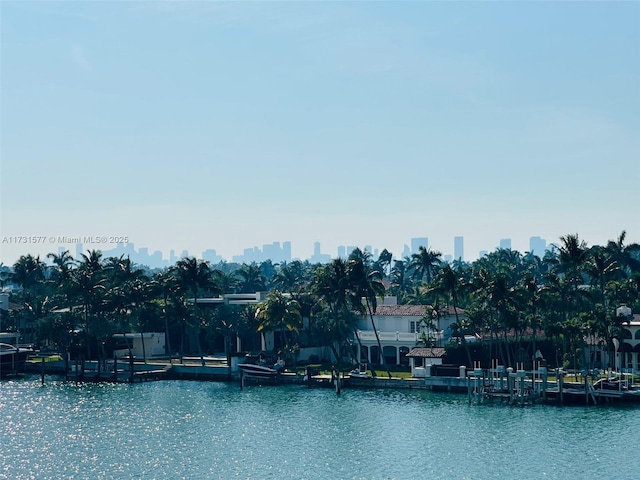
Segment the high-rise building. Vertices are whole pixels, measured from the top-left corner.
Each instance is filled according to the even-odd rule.
[[[283,241],[282,254],[282,261],[289,262],[290,262],[292,258],[292,253],[291,255],[292,248],[291,241],[285,241],[284,243]]]
[[[210,263],[211,264],[216,264],[222,261],[223,259],[221,256],[217,255],[217,253],[215,249],[208,249],[202,252],[202,259]]]
[[[330,255],[326,254],[322,254],[321,251],[320,242],[314,242],[314,252],[313,256],[308,261],[313,264],[322,263],[327,263],[331,261]]]
[[[345,259],[346,259],[346,247],[344,246],[339,246],[337,250],[338,258]]]
[[[511,239],[509,238],[503,238],[505,239],[501,239],[499,243],[499,248],[502,249],[506,249],[510,250],[511,248]]]
[[[423,248],[428,249],[428,238],[426,237],[420,237],[418,238],[411,238],[411,254],[417,254],[419,251],[420,247],[425,247]]]
[[[533,254],[539,257],[543,257],[547,248],[546,240],[542,238],[537,236],[530,237],[529,247],[529,251]]]
[[[455,236],[454,239],[454,254],[453,256],[454,260],[463,261],[464,261],[464,249],[463,245],[464,241],[464,237],[462,236]]]

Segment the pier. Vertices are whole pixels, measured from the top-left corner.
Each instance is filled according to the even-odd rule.
[[[496,360],[489,369],[483,369],[477,363],[471,371],[466,372],[464,367],[460,367],[460,377],[426,377],[425,382],[430,388],[447,386],[449,390],[461,391],[464,384],[470,403],[480,404],[497,401],[513,405],[530,405],[538,403],[574,404],[578,403],[596,405],[615,401],[640,402],[640,387],[633,385],[630,378],[622,378],[613,372],[583,371],[578,374],[582,381],[566,381],[567,373],[560,369],[549,371],[543,366],[532,370],[525,370],[522,365],[515,369],[499,365]]]
[[[251,385],[299,385],[311,388],[334,388],[338,394],[344,389],[390,388],[395,389],[414,389],[462,393],[467,395],[470,404],[499,403],[524,406],[542,403],[596,405],[615,402],[640,402],[640,385],[633,385],[633,374],[599,371],[583,371],[571,376],[561,369],[549,370],[538,365],[536,369],[526,371],[521,364],[516,369],[492,362],[491,368],[483,368],[478,364],[469,370],[464,366],[427,366],[425,378],[350,377],[348,373],[335,370],[330,374],[308,369],[305,374],[284,371],[273,377],[242,376],[227,365],[226,358],[213,357],[195,358],[142,360],[133,358],[119,358],[97,361],[70,360],[59,355],[40,355],[31,357],[24,365],[24,371],[40,374],[44,385],[46,375],[58,375],[76,383],[135,383],[151,381],[176,379],[214,381],[240,381],[241,388]]]

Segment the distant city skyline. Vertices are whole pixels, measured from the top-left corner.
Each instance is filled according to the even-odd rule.
[[[184,250],[213,259],[262,254],[263,246],[291,241],[291,258],[311,258],[319,241],[322,255],[336,256],[339,248],[389,249],[397,258],[412,248],[411,239],[428,239],[428,247],[454,258],[453,237],[464,237],[463,260],[471,261],[510,238],[513,250],[528,251],[532,235],[557,244],[561,236],[576,233],[590,245],[605,244],[627,230],[627,243],[640,243],[640,22],[640,2],[250,2],[182,1],[108,2],[1,1],[0,110],[0,238],[31,239],[32,244],[0,243],[0,261],[10,265],[23,253],[45,254],[62,246],[73,251],[80,238],[85,248],[113,249],[120,238],[146,249],[145,255],[179,258]]]
[[[442,254],[443,261],[461,260],[471,262],[499,248],[510,248],[510,238],[500,238],[494,246],[479,251],[466,259],[463,253],[466,239],[462,236],[453,236],[451,240],[449,249],[430,245],[429,237],[419,237],[407,239],[402,248],[396,252],[383,246],[362,245],[339,245],[333,252],[323,248],[322,242],[314,242],[312,253],[306,256],[292,254],[294,245],[290,241],[276,242],[241,249],[243,253],[236,255],[224,256],[214,248],[209,248],[199,252],[195,250],[183,249],[157,250],[131,242],[111,245],[101,249],[101,244],[76,243],[61,245],[52,245],[57,248],[43,249],[44,244],[29,251],[25,250],[20,254],[16,253],[14,257],[5,257],[7,248],[3,248],[3,256],[0,260],[5,266],[10,266],[23,254],[39,255],[42,260],[50,264],[47,253],[59,254],[67,249],[74,258],[78,259],[89,250],[100,250],[104,258],[123,255],[128,257],[136,263],[154,268],[163,268],[174,264],[178,260],[187,256],[205,260],[213,264],[221,262],[234,263],[260,263],[268,259],[274,263],[289,262],[293,260],[308,260],[312,263],[324,263],[338,257],[345,258],[356,248],[369,252],[375,260],[385,248],[391,252],[394,260],[402,260],[418,252],[421,246]],[[530,251],[542,258],[547,249],[559,242],[549,242],[539,236],[533,236],[528,238],[528,247],[524,249],[512,248],[523,254]],[[72,239],[83,237],[68,237]]]

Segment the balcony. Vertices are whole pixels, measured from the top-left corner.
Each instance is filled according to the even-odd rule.
[[[395,342],[404,344],[409,343],[418,343],[421,339],[421,333],[417,332],[416,333],[390,332],[378,331],[378,335],[381,342],[387,343]],[[376,342],[376,337],[374,332],[370,330],[358,330],[357,332],[358,336],[362,342]],[[442,332],[435,333],[431,333],[430,336],[435,341],[442,339]]]

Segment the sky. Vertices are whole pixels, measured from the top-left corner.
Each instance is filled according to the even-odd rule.
[[[186,250],[198,257],[208,248],[228,259],[253,246],[291,240],[293,257],[309,258],[315,241],[334,258],[340,245],[385,247],[398,258],[412,237],[428,237],[431,249],[452,255],[454,236],[464,236],[465,260],[474,260],[482,250],[492,251],[503,237],[512,239],[512,249],[527,252],[531,235],[557,244],[562,235],[576,234],[589,245],[604,244],[626,230],[626,243],[640,242],[640,2],[242,1],[0,1],[0,261],[11,266],[22,253],[45,254],[76,246],[59,243],[59,237],[108,237],[101,249],[113,248],[107,241],[121,237],[152,251]]]

